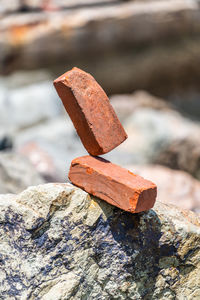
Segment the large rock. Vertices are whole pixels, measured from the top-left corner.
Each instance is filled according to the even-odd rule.
[[[167,166],[171,168],[178,169],[186,171],[194,176],[200,180],[200,145],[199,140],[197,134],[191,132],[191,133],[181,139],[173,140],[171,144],[166,145],[158,155],[155,159],[155,162],[159,164],[160,163]]]
[[[0,86],[0,124],[1,128],[3,128],[9,133],[17,132],[19,129],[23,129],[37,124],[46,120],[57,116],[62,113],[62,107],[61,102],[58,98],[54,89],[51,81],[44,81],[26,84],[26,83],[32,74],[34,77],[34,73],[29,74],[24,74],[24,85],[17,84],[17,80],[21,79],[16,76],[11,76],[7,78],[2,79]],[[39,71],[37,74],[40,75]]]
[[[152,97],[144,93],[136,93],[136,94],[128,97],[130,101],[128,106],[121,104],[122,110],[122,120],[124,120],[123,124],[128,135],[128,139],[110,154],[106,155],[106,157],[111,160],[113,155],[113,162],[117,162],[118,156],[119,152],[124,153],[119,162],[123,165],[134,163],[145,164],[154,163],[163,164],[171,168],[183,170],[188,172],[199,179],[200,177],[200,145],[199,141],[200,129],[200,123],[190,119],[171,107],[167,107],[162,100],[158,99],[155,102]],[[113,104],[120,110],[119,102],[113,99]],[[121,96],[122,104],[123,102],[123,97]]]
[[[26,188],[31,185],[35,185],[39,184],[44,183],[44,181],[27,158],[26,158],[21,155],[15,153],[9,152],[1,152],[0,155],[0,193],[17,193],[22,191]]]
[[[83,155],[87,153],[82,144],[79,138],[69,117],[65,113],[65,115],[53,119],[28,129],[22,131],[22,132],[15,136],[15,146],[16,150],[29,158],[41,175],[48,179],[48,181],[66,181],[67,177],[68,167],[70,166],[71,160],[78,156]]]
[[[164,101],[160,99],[143,92],[139,92],[125,96],[125,103],[123,103],[123,96],[113,97],[112,101],[124,121],[124,125],[129,137],[126,142],[122,144],[116,152],[120,150],[129,154],[132,152],[132,159],[134,163],[153,163],[165,165],[174,169],[184,170],[200,180],[200,144],[199,140],[200,130],[200,122],[189,118],[172,107],[167,105]],[[124,163],[129,158],[128,154],[124,160]],[[121,103],[118,102],[121,98]]]
[[[158,202],[153,210],[134,215],[120,210],[100,200],[92,198],[85,192],[68,184],[48,184],[35,187],[31,187],[18,195],[0,195],[0,202],[0,260],[0,278],[1,282],[0,291],[0,299],[39,299],[43,300],[74,299],[136,299],[186,299],[191,300],[200,298],[200,247],[200,218],[190,211],[182,211],[175,207],[166,205]]]
[[[75,1],[62,1],[61,7],[68,5],[68,9],[47,13],[42,12],[22,14],[14,14],[2,17],[0,33],[0,73],[5,73],[20,69],[50,68],[55,71],[56,75],[62,74],[64,70],[76,65],[82,68],[86,67],[109,93],[120,93],[143,88],[153,91],[159,94],[173,94],[182,90],[190,91],[191,87],[199,92],[199,64],[200,58],[199,49],[200,41],[199,37],[200,29],[200,10],[198,0],[129,1],[99,0],[99,6],[77,8],[76,4],[84,1],[79,0]],[[51,3],[56,5],[58,1],[51,1]],[[87,0],[88,3],[97,2]],[[39,2],[35,0],[26,2]]]
[[[12,13],[18,11],[20,8],[20,2],[22,1],[18,0],[13,0],[10,2],[9,2],[6,0],[1,0],[0,3],[0,17],[3,14],[8,13]]]

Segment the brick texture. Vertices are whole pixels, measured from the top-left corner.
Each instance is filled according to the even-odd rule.
[[[129,171],[102,158],[89,156],[84,156],[75,159],[72,161],[69,173],[69,178],[73,184],[83,189],[87,192],[102,199],[115,206],[132,213],[136,213],[150,209],[154,205],[157,193],[157,188],[155,184],[150,181],[146,180],[140,176],[136,175]]]
[[[127,135],[115,113],[106,94],[100,86],[91,75],[77,68],[74,68],[62,75],[54,81],[54,85],[61,100],[73,123],[82,142],[88,153],[94,156],[103,154],[108,152],[115,148],[127,138]]]

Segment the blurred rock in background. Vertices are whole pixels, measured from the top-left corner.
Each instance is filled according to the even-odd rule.
[[[200,8],[198,0],[173,0],[147,1],[85,0],[61,1],[57,0],[47,1],[12,1],[12,5],[7,1],[1,1],[0,55],[0,74],[7,74],[20,69],[30,69],[47,68],[55,79],[59,74],[75,65],[85,69],[93,74],[97,80],[101,83],[107,92],[111,94],[132,92],[133,90],[142,89],[148,90],[155,95],[164,97],[174,102],[182,108],[199,115],[199,104],[196,100],[199,95],[200,72],[198,67],[200,60],[199,43],[200,23]]]
[[[18,154],[10,152],[5,153],[1,152],[0,155],[0,194],[11,193],[18,193],[22,191],[27,187],[33,185],[37,185],[45,182],[35,169],[28,159]]]
[[[167,204],[172,204],[178,206],[182,209],[187,209],[195,211],[200,213],[200,199],[199,195],[200,191],[200,182],[187,173],[183,171],[175,170],[162,166],[158,165],[135,165],[133,166],[128,166],[128,169],[156,183],[158,187],[158,195],[157,200]]]

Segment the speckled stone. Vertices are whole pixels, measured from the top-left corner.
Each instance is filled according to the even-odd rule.
[[[47,184],[29,188],[18,195],[0,195],[0,299],[31,299],[51,300],[78,299],[88,300],[99,299],[147,299],[200,299],[200,217],[189,211],[182,211],[176,207],[157,202],[154,209],[134,215],[123,211],[96,198],[91,198],[86,192],[69,184]]]

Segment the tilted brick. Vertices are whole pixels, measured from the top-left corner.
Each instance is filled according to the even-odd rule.
[[[95,156],[103,154],[108,152],[115,148],[128,137],[112,107],[106,94],[100,86],[91,75],[77,68],[73,68],[73,69],[60,76],[54,81],[54,85],[61,100],[73,123],[82,142],[88,153]]]

